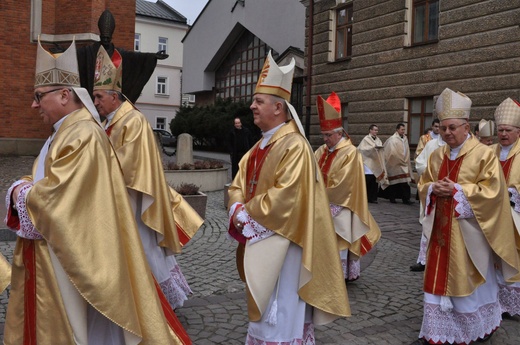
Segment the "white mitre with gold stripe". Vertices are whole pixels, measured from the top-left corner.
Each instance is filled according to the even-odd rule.
[[[440,95],[436,103],[436,112],[438,117],[440,121],[447,119],[469,119],[472,102],[470,98],[460,92],[455,92],[448,88],[446,88]]]

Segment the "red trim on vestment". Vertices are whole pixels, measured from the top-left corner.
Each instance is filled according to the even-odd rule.
[[[12,197],[15,188],[13,188],[10,198],[11,200],[10,207],[8,208],[6,220],[6,225],[11,229],[15,229],[19,230],[20,228],[20,220],[18,214],[18,212],[13,210],[12,207],[14,202],[15,202]]]
[[[105,131],[108,137],[110,137],[113,126],[112,124],[110,127],[109,125],[109,127],[105,129]]]
[[[168,324],[177,336],[182,343],[187,345],[192,343],[190,338],[186,331],[176,316],[160,287],[154,276],[153,279],[161,305],[163,312]]]
[[[324,181],[325,186],[327,186],[328,174],[331,167],[333,161],[339,150],[336,150],[332,152],[329,152],[328,149],[325,149],[322,155],[319,160],[318,164],[322,173],[322,174]]]
[[[372,248],[372,243],[371,243],[366,235],[364,235],[363,237],[362,235],[361,242],[360,255],[362,256],[368,253]]]
[[[410,174],[408,173],[404,173],[406,174],[402,174],[393,176],[389,176],[388,179],[389,181],[398,180],[396,179],[406,178],[410,177]]]
[[[36,332],[36,274],[35,251],[35,240],[22,239],[22,245],[23,261],[25,272],[24,297],[24,330],[23,345],[37,345]]]
[[[447,290],[451,241],[452,224],[454,215],[453,211],[456,203],[453,197],[436,197],[436,208],[434,218],[434,222],[427,252],[424,280],[424,291],[431,294],[438,295],[445,295]],[[454,160],[449,160],[445,154],[438,176],[438,180],[442,180],[446,176],[452,181],[457,181],[464,155]]]
[[[187,244],[191,238],[182,228],[180,225],[176,223],[176,226],[180,244],[183,246]]]
[[[501,164],[505,177],[507,183],[509,179],[510,170],[511,172],[512,163],[516,155],[515,155],[504,161],[500,161],[500,165]]]

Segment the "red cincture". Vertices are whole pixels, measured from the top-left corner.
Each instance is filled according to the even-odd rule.
[[[36,273],[35,250],[35,240],[21,239],[22,244],[23,262],[25,270],[24,301],[24,330],[23,345],[37,345],[36,332],[36,285]]]

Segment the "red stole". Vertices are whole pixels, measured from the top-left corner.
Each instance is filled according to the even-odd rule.
[[[322,174],[324,181],[325,186],[327,186],[328,176],[329,171],[333,161],[337,154],[339,150],[335,150],[332,152],[330,152],[327,147],[323,153],[319,160],[318,164],[322,173]]]
[[[108,137],[110,137],[113,126],[114,125],[110,125],[109,127],[105,129],[105,131]]]
[[[247,185],[246,194],[246,203],[252,198],[253,198],[256,192],[257,180],[266,157],[273,145],[266,146],[264,149],[260,149],[260,144],[258,144],[255,150],[253,150],[248,162],[246,178],[246,187]]]
[[[35,241],[21,238],[22,243],[23,263],[25,270],[24,301],[24,330],[23,345],[37,345],[36,332],[36,271],[35,248]]]
[[[453,216],[453,212],[456,202],[452,197],[448,198],[442,198],[433,196],[432,202],[436,202],[437,205],[435,211],[433,228],[427,252],[426,265],[424,280],[424,291],[431,294],[438,295],[445,295],[448,282],[449,262]],[[446,154],[439,172],[438,181],[446,177],[453,181],[457,181],[458,176],[463,158],[463,156],[451,161]]]
[[[508,181],[510,172],[511,170],[513,161],[515,157],[515,155],[513,155],[513,156],[508,159],[507,159],[504,161],[500,161],[500,163],[501,165],[505,176],[506,182]]]

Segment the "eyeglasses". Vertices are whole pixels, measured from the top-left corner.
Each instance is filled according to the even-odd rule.
[[[34,100],[38,105],[43,97],[43,96],[49,93],[50,93],[64,89],[63,87],[61,88],[55,89],[44,92],[35,92],[34,95]]]
[[[461,123],[463,124],[455,125],[451,125],[447,127],[445,126],[441,126],[439,127],[442,132],[446,132],[449,129],[450,132],[452,132],[456,130],[458,128],[466,124],[467,123]]]

